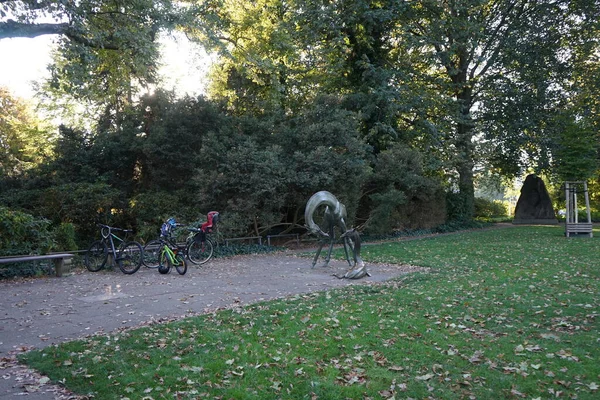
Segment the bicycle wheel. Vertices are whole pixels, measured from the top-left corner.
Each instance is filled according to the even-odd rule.
[[[214,248],[212,241],[207,238],[204,240],[195,240],[190,243],[187,248],[186,251],[188,259],[194,264],[199,265],[203,264],[210,260],[213,254]]]
[[[143,255],[143,247],[138,243],[133,241],[131,242],[127,242],[120,250],[118,256],[117,262],[119,267],[124,274],[132,274],[136,272],[140,267],[142,263]]]
[[[180,275],[184,275],[187,271],[187,263],[184,256],[182,254],[178,253],[175,256],[175,265],[174,265],[177,271]]]
[[[159,265],[159,259],[160,253],[163,248],[163,243],[160,239],[155,239],[150,241],[144,246],[143,251],[143,263],[146,267],[151,268],[157,268]]]
[[[85,265],[87,269],[91,272],[96,272],[103,268],[107,262],[108,256],[108,249],[106,245],[103,241],[97,240],[92,243],[88,249],[85,255]]]
[[[160,274],[167,274],[170,272],[171,268],[171,263],[167,254],[167,252],[164,247],[163,248],[160,252],[159,257],[159,261],[158,270]]]

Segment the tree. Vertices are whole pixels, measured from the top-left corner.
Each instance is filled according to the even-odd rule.
[[[559,104],[561,84],[568,70],[569,43],[563,39],[581,29],[582,22],[593,23],[598,7],[594,2],[512,0],[490,1],[477,0],[461,1],[436,1],[406,2],[409,21],[400,28],[407,47],[417,50],[428,59],[432,67],[427,72],[433,79],[437,79],[440,94],[454,99],[454,112],[449,114],[452,118],[452,129],[447,137],[448,144],[454,148],[454,165],[458,175],[457,186],[463,218],[471,218],[473,207],[473,171],[480,154],[475,139],[482,131],[488,133],[488,138],[495,138],[500,153],[515,155],[508,164],[516,172],[521,151],[527,148],[542,164],[546,161],[544,151],[544,121],[548,119],[548,112]],[[483,112],[495,110],[495,120],[505,122],[500,129],[483,129],[480,124],[485,121],[488,128],[496,122]]]
[[[47,144],[50,138],[47,127],[33,116],[26,103],[19,99],[12,96],[7,89],[0,87],[0,176],[7,177],[15,177],[39,164],[50,153]]]
[[[554,178],[561,184],[565,181],[586,181],[591,178],[597,173],[600,166],[598,154],[600,150],[600,138],[597,130],[594,129],[589,122],[584,120],[576,121],[571,114],[564,113],[565,115],[557,116],[555,137],[552,138],[553,144],[552,149]]]
[[[41,218],[16,210],[11,209],[0,205],[0,256],[6,256],[28,254],[35,252],[43,253],[48,251],[52,246],[52,239],[48,229],[50,224],[48,220]]]
[[[135,51],[137,55],[143,55],[154,41],[158,32],[165,24],[174,22],[174,9],[171,0],[146,0],[124,1],[89,0],[77,1],[62,1],[0,0],[0,39],[19,37],[31,38],[48,34],[61,36],[64,45],[81,45],[88,49],[127,51]]]
[[[44,91],[60,96],[67,94],[79,101],[85,101],[87,106],[99,104],[104,115],[112,115],[117,126],[121,118],[120,113],[140,88],[156,81],[158,53],[157,35],[162,28],[172,28],[177,21],[178,13],[171,0],[146,0],[124,1],[91,0],[75,1],[24,1],[0,0],[0,39],[12,37],[32,37],[49,34],[57,35],[58,46],[51,69],[51,78]]]
[[[566,97],[563,105],[557,113],[555,120],[556,129],[552,138],[552,171],[560,186],[566,180],[588,180],[597,175],[600,164],[600,102],[598,94],[600,90],[600,44],[597,39],[598,31],[597,24],[588,22],[598,20],[598,9],[594,7],[587,8],[590,13],[586,19],[580,19],[578,30],[573,30],[566,39],[570,45],[571,51],[569,60],[571,73],[563,86]]]
[[[202,2],[188,14],[197,16],[187,27],[186,33],[191,37],[204,43],[211,49],[219,52],[222,57],[211,73],[210,94],[212,98],[223,99],[227,101],[230,111],[240,115],[244,113],[260,114],[274,110],[292,110],[307,100],[304,92],[298,92],[293,89],[304,90],[296,83],[308,73],[298,61],[298,48],[291,34],[294,30],[292,18],[295,1],[289,4],[276,0],[241,1],[225,2],[218,0],[209,0]]]
[[[367,200],[370,204],[371,213],[365,225],[367,232],[385,234],[401,229],[418,229],[431,228],[443,224],[446,220],[445,198],[442,186],[438,180],[431,177],[427,177],[423,170],[423,154],[398,143],[379,154],[375,163],[374,170],[368,187],[371,194]]]

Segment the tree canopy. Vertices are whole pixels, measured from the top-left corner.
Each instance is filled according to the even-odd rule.
[[[50,80],[43,88],[47,96],[70,96],[79,102],[84,101],[89,106],[99,106],[105,115],[112,114],[118,123],[120,111],[141,88],[156,82],[159,51],[157,40],[160,31],[173,28],[177,22],[179,11],[171,0],[146,0],[124,1],[91,0],[77,1],[24,1],[2,0],[0,4],[0,38],[33,37],[44,35],[56,35],[57,48],[53,63],[50,67],[51,75]]]
[[[350,222],[370,232],[430,226],[451,219],[467,222],[474,216],[475,188],[480,175],[490,182],[501,176],[512,178],[526,172],[544,173],[553,180],[598,178],[599,4],[593,0],[469,0],[465,1],[327,0],[206,0],[177,3],[164,0],[55,2],[50,1],[1,1],[0,37],[53,33],[61,39],[44,92],[62,100],[67,94],[99,108],[94,128],[63,126],[51,146],[53,157],[32,164],[32,173],[9,183],[18,190],[0,197],[5,204],[43,213],[65,206],[51,215],[82,225],[118,210],[112,217],[148,230],[175,210],[190,220],[199,214],[198,206],[229,211],[230,218],[223,223],[231,232],[259,234],[275,227],[300,228],[303,203],[317,190],[332,190],[347,205]],[[140,88],[155,81],[157,54],[156,33],[176,27],[221,55],[212,71],[209,98],[181,98],[160,89],[143,94]],[[3,135],[20,146],[27,133],[13,124]],[[15,169],[17,150],[2,161],[2,167]],[[70,202],[57,187],[64,188],[77,199]],[[31,193],[43,191],[44,205]]]
[[[27,104],[11,95],[6,88],[0,87],[0,176],[14,178],[41,163],[45,157],[50,155],[48,144],[50,136],[47,130],[47,125],[34,116]]]
[[[210,2],[214,14],[212,29],[229,55],[216,70],[212,93],[228,99],[233,107],[245,112],[272,107],[289,108],[297,94],[298,101],[310,99],[318,93],[344,94],[349,109],[360,110],[363,135],[379,152],[399,141],[417,143],[429,150],[436,146],[451,185],[458,193],[464,218],[469,219],[473,211],[474,181],[478,166],[485,162],[504,174],[513,176],[525,166],[544,171],[552,158],[548,130],[551,115],[571,97],[572,73],[578,63],[587,63],[596,47],[594,36],[599,5],[592,1],[471,0],[467,1],[395,1],[347,0],[336,2],[262,0],[258,2],[240,1],[234,2]]]

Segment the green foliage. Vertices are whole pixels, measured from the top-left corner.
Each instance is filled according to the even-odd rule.
[[[468,214],[468,210],[464,205],[464,199],[460,195],[460,193],[454,192],[447,192],[445,197],[446,203],[447,217],[448,221],[463,221],[465,220],[464,216]]]
[[[597,91],[597,59],[592,53],[597,52],[597,42],[590,39],[590,32],[597,29],[593,27],[599,11],[597,3],[573,2],[567,8],[558,3],[547,3],[531,4],[531,18],[515,20],[517,34],[507,36],[506,50],[499,59],[500,68],[510,70],[510,74],[491,74],[495,82],[484,85],[481,120],[484,124],[482,131],[493,144],[493,151],[489,156],[494,166],[507,176],[518,176],[528,169],[538,172],[555,172],[554,160],[561,163],[562,156],[553,152],[557,150],[564,151],[566,142],[576,145],[573,135],[565,141],[561,137],[575,126],[568,127],[577,119],[578,130],[593,120],[595,115],[591,91]]]
[[[110,221],[113,213],[119,213],[126,208],[122,193],[106,184],[100,183],[68,183],[51,187],[42,191],[42,197],[40,206],[42,215],[47,215],[52,217],[53,222],[57,223],[64,222],[71,222],[76,225],[83,236],[94,235],[97,230],[96,223],[101,222],[105,223]]]
[[[6,88],[0,87],[0,176],[7,177],[16,177],[35,167],[48,155],[50,136],[45,125],[32,115],[32,111],[25,102],[11,95]]]
[[[281,218],[280,211],[284,204],[284,194],[288,181],[288,172],[284,161],[284,155],[280,147],[276,145],[271,145],[264,148],[249,138],[244,140],[237,141],[236,145],[229,149],[225,157],[226,162],[222,163],[217,171],[211,171],[212,180],[207,181],[207,187],[201,189],[201,199],[209,197],[208,204],[216,200],[225,206],[228,213],[233,219],[237,213],[245,221],[246,227],[242,225],[237,227],[239,233],[243,233],[240,228],[247,230],[255,220],[259,224],[268,226],[279,222]],[[218,196],[219,199],[210,200],[209,196]],[[206,193],[212,188],[212,193]],[[239,171],[245,172],[240,176]],[[224,226],[228,226],[226,221]]]
[[[489,200],[484,198],[476,197],[475,200],[475,213],[474,217],[476,218],[483,217],[481,218],[508,217],[508,209],[506,203],[496,200]]]
[[[558,124],[553,153],[555,160],[555,165],[553,170],[560,182],[569,181],[585,181],[594,176],[600,166],[600,161],[598,157],[598,152],[600,149],[600,143],[598,133],[594,127],[590,125],[586,125],[586,121],[575,121],[573,116],[561,116],[558,120]]]
[[[202,98],[194,99],[188,97],[175,101],[172,95],[163,91],[159,91],[153,95],[144,97],[139,105],[132,112],[130,125],[134,127],[142,125],[141,132],[137,131],[140,136],[136,142],[141,152],[138,157],[140,171],[139,184],[143,190],[174,190],[184,188],[188,191],[188,196],[192,196],[196,189],[193,185],[193,179],[196,168],[201,167],[206,162],[201,155],[202,148],[207,146],[205,137],[222,129],[229,123],[227,117],[218,109],[217,105]]]
[[[53,234],[55,243],[53,250],[58,251],[75,251],[79,249],[78,245],[76,241],[76,236],[75,225],[72,223],[61,223],[53,230]]]
[[[300,105],[306,104],[307,96],[313,97],[305,91],[305,87],[299,83],[315,74],[316,70],[307,70],[299,59],[298,44],[293,37],[295,27],[299,27],[294,20],[295,13],[290,11],[297,6],[294,0],[284,6],[279,0],[260,0],[253,2],[234,3],[218,1],[204,1],[197,11],[197,19],[189,31],[189,35],[194,36],[223,55],[212,71],[210,93],[213,98],[225,101],[232,112],[237,115],[257,115],[285,110],[294,110]]]
[[[456,193],[452,202],[452,218],[467,220],[473,217],[473,169],[479,160],[489,161],[504,175],[518,175],[525,162],[539,169],[549,168],[553,115],[570,97],[570,71],[591,62],[595,40],[590,40],[598,7],[582,1],[565,8],[559,3],[476,1],[453,3],[354,0],[341,3],[325,3],[318,1],[289,1],[283,8],[278,0],[232,3],[206,2],[200,18],[214,35],[207,35],[205,29],[199,30],[203,39],[221,40],[219,48],[224,56],[214,71],[214,93],[226,101],[235,112],[257,115],[270,111],[299,112],[302,100],[311,101],[323,93],[343,96],[345,108],[356,112],[361,135],[377,154],[399,141],[409,143],[443,164],[445,176]],[[571,57],[570,45],[564,36],[572,38],[581,52]],[[487,142],[473,139],[486,136]]]
[[[161,29],[172,29],[179,17],[179,11],[171,0],[141,0],[119,3],[103,0],[85,0],[74,2],[65,1],[36,3],[17,1],[3,2],[17,21],[0,21],[0,37],[33,37],[44,34],[58,34],[58,48],[55,53],[53,62],[49,68],[51,76],[41,92],[60,113],[67,98],[72,103],[85,104],[84,110],[97,118],[101,115],[110,116],[110,123],[118,127],[121,123],[122,112],[136,94],[150,83],[156,83],[158,64],[158,34]],[[53,21],[43,24],[36,24],[38,18]]]
[[[353,225],[357,215],[362,189],[371,172],[370,164],[372,149],[361,136],[359,126],[359,114],[345,110],[340,98],[333,96],[322,96],[317,99],[312,106],[308,107],[300,114],[279,126],[277,138],[285,154],[290,155],[285,160],[287,167],[292,174],[288,188],[289,204],[304,210],[305,203],[311,195],[320,190],[329,190],[346,206],[348,215],[348,224]]]
[[[238,255],[259,254],[270,253],[275,252],[282,249],[272,246],[254,244],[237,244],[228,246],[220,245],[215,247],[214,253],[214,257],[230,257]]]
[[[50,229],[50,221],[43,218],[37,218],[32,215],[0,206],[0,256],[22,255],[35,254],[44,254],[55,246]]]
[[[160,232],[161,225],[170,217],[175,217],[178,222],[189,222],[195,220],[201,216],[196,203],[187,202],[185,198],[181,192],[149,191],[138,194],[130,200],[130,204],[129,213],[135,222],[136,230],[136,236],[144,241],[148,241],[157,238]]]
[[[439,182],[424,176],[422,157],[417,151],[413,150],[402,144],[397,144],[378,154],[371,180],[367,187],[375,194],[370,195],[371,204],[368,208],[371,212],[365,226],[366,233],[380,234],[400,229],[428,228],[439,225],[445,221],[445,210],[440,200],[443,196]],[[422,213],[420,207],[426,205]]]
[[[54,145],[54,150],[55,158],[44,165],[41,166],[39,174],[48,176],[48,180],[57,183],[67,183],[84,182],[93,183],[99,179],[101,165],[104,160],[100,156],[98,147],[94,147],[95,139],[90,133],[83,130],[74,129],[61,125],[58,131],[58,137]]]
[[[109,202],[87,199],[74,190],[89,215],[109,214],[120,223],[139,226],[145,237],[166,214],[192,221],[213,208],[230,214],[223,226],[228,235],[267,232],[273,225],[299,226],[304,204],[313,192],[325,189],[334,193],[348,207],[350,224],[372,230],[432,227],[446,219],[466,222],[474,216],[474,168],[482,166],[496,174],[515,176],[525,167],[548,171],[557,180],[567,177],[591,177],[597,165],[598,95],[598,4],[591,1],[560,3],[521,1],[414,2],[355,0],[341,2],[260,0],[185,2],[185,8],[166,0],[142,0],[119,5],[103,0],[73,2],[3,2],[23,29],[31,33],[31,20],[50,15],[70,21],[48,24],[62,37],[46,94],[62,96],[51,105],[65,109],[64,93],[79,97],[78,105],[95,113],[93,130],[61,128],[55,146],[38,146],[42,135],[15,105],[7,106],[19,123],[4,124],[0,168],[19,179],[3,180],[2,203],[52,217],[54,222],[68,222],[73,214],[78,234],[91,222],[76,212],[73,201],[66,200],[67,211],[61,211],[62,193],[72,184],[107,185]],[[140,92],[156,79],[156,34],[181,22],[188,36],[197,38],[223,56],[215,65],[211,94],[220,104],[202,99],[175,99],[175,95],[160,90],[137,101]],[[54,148],[56,160],[39,163]],[[5,35],[10,26],[2,20],[0,35]]]
[[[342,110],[335,98],[322,98],[300,115],[285,119],[274,116],[270,119],[240,118],[221,128],[218,133],[206,135],[200,155],[203,163],[196,171],[195,179],[199,187],[198,201],[205,207],[224,211],[223,234],[230,235],[259,234],[268,230],[271,226],[285,221],[284,210],[291,208],[296,218],[303,213],[305,203],[312,194],[320,190],[331,190],[347,207],[351,222],[356,213],[362,185],[368,173],[368,168],[365,162],[368,148],[358,136],[355,114]]]

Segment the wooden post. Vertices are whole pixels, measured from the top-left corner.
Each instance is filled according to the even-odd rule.
[[[587,214],[587,221],[588,223],[592,223],[591,216],[591,211],[590,207],[588,189],[587,183],[586,181],[583,183],[584,187],[585,199]]]
[[[571,182],[565,182],[566,210],[565,233],[566,237],[570,237],[571,233],[578,234],[587,234],[590,238],[593,237],[593,228],[591,218],[591,214],[589,202],[589,196],[587,182],[583,181],[575,181]],[[586,222],[579,222],[577,198],[578,188],[582,188],[584,196],[586,208]]]

